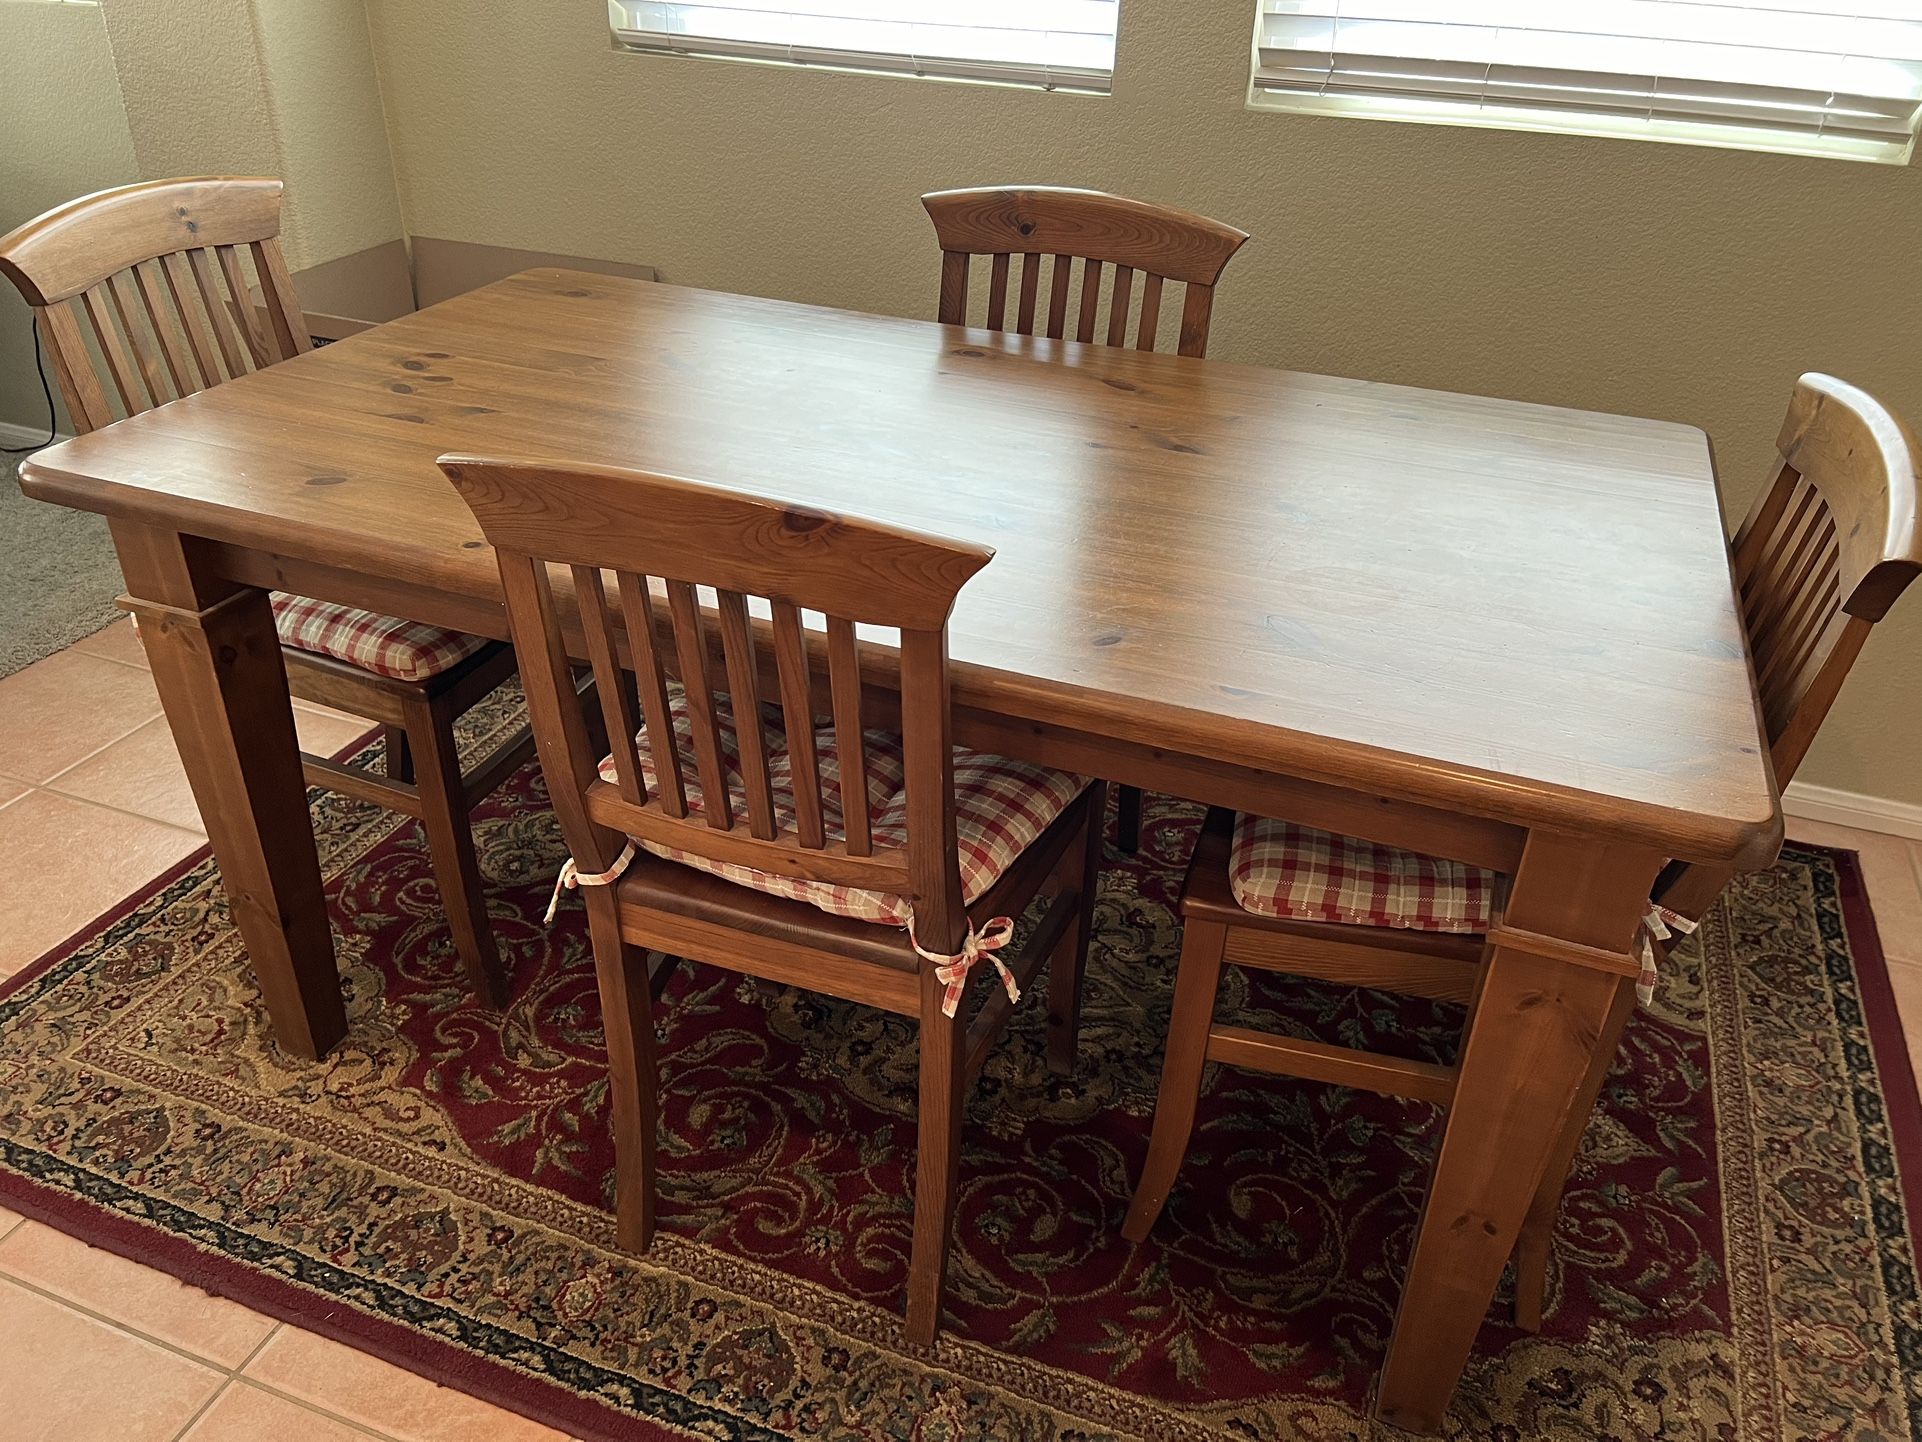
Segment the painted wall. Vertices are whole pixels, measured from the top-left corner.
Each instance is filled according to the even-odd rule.
[[[1124,0],[1116,95],[1103,99],[612,52],[600,0],[368,0],[408,232],[654,263],[668,281],[912,315],[933,313],[937,265],[919,193],[964,184],[1036,180],[1108,188],[1189,206],[1243,226],[1257,237],[1230,266],[1217,299],[1213,354],[1234,359],[1694,422],[1713,436],[1729,509],[1742,511],[1756,488],[1795,375],[1822,368],[1856,380],[1922,422],[1922,170],[1667,145],[1248,112],[1243,103],[1254,0]],[[1802,776],[1809,781],[1922,804],[1922,596],[1878,632]]]
[[[286,243],[290,266],[297,271],[393,241],[402,237],[401,220],[364,0],[251,0],[268,107],[279,149],[279,173],[287,183]]]
[[[399,238],[400,220],[362,0],[107,0],[105,14],[141,175],[147,178],[213,173],[278,175],[287,182],[283,237],[291,269],[299,270]]]
[[[91,6],[0,0],[0,234],[72,197],[138,179],[133,144],[115,75],[101,11]],[[34,363],[30,313],[9,285],[0,283],[0,419],[40,430],[46,422],[46,408]]]

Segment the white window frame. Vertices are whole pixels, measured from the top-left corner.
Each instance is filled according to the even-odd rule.
[[[1816,136],[1804,131],[1712,121],[1691,121],[1569,110],[1549,110],[1476,101],[1453,103],[1436,99],[1402,100],[1386,95],[1319,94],[1265,88],[1260,80],[1267,0],[1255,0],[1247,107],[1262,111],[1555,134],[1619,138],[1896,165],[1908,165],[1916,147],[1916,129],[1912,126],[1905,139],[1881,141],[1844,136]],[[1445,11],[1448,0],[1432,0],[1437,11]]]
[[[788,43],[782,40],[674,33],[658,21],[648,24],[649,13],[675,9],[649,0],[608,0],[611,40],[617,50],[657,56],[690,57],[878,75],[886,75],[1106,96],[1112,91],[1113,63],[1100,67],[1034,60],[949,55],[899,45],[869,49]],[[857,0],[849,9],[885,10],[888,0]],[[1113,0],[1114,30],[1118,42],[1120,0]],[[781,11],[781,0],[769,0],[769,12]],[[901,30],[916,22],[902,21],[889,28]]]

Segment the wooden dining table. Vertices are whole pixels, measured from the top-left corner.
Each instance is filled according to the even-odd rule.
[[[108,516],[155,679],[281,1047],[311,1059],[340,1043],[347,1027],[268,589],[286,590],[500,638],[508,635],[494,557],[434,458],[445,452],[614,464],[705,480],[994,546],[995,561],[961,596],[949,627],[959,743],[1497,869],[1512,878],[1500,930],[1493,935],[1376,1399],[1377,1416],[1418,1431],[1439,1427],[1561,1126],[1601,1053],[1606,1019],[1634,984],[1633,940],[1656,874],[1670,857],[1746,870],[1770,864],[1782,839],[1779,799],[1762,741],[1706,436],[1679,424],[1031,337],[543,268],[527,272],[38,453],[21,472],[28,495]],[[885,648],[868,683],[891,684]]]

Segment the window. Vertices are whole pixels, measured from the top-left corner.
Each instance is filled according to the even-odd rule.
[[[1903,163],[1909,159],[1922,100],[1922,0],[1757,0],[1747,4],[1678,0],[1259,0],[1250,104],[1320,113],[1631,137]]]
[[[703,0],[699,3],[653,0],[609,0],[615,43],[636,51],[756,60],[1031,86],[1106,94],[1111,88],[1119,0]]]

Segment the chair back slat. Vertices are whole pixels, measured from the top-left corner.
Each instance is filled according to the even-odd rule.
[[[1056,254],[1051,262],[1050,299],[1046,334],[1049,338],[1059,340],[1065,337],[1066,316],[1072,272],[1072,257]],[[945,314],[940,318],[946,323],[961,323],[962,317],[957,315],[953,322]]]
[[[103,362],[115,393],[119,397],[125,415],[136,414],[150,406],[137,373],[129,360],[119,332],[110,316],[104,282],[86,291],[78,298],[95,350]]]
[[[128,270],[166,372],[175,398],[185,397],[200,388],[180,331],[167,307],[165,284],[157,261],[149,259]]]
[[[1163,278],[1149,271],[1144,280],[1136,348],[1145,351],[1152,351],[1155,346],[1162,300]]]
[[[835,741],[839,763],[840,797],[848,850],[855,856],[872,855],[870,783],[863,729],[859,645],[853,624],[830,616],[828,623],[828,648]]]
[[[1213,297],[1212,289],[1190,285],[1185,292],[1181,324],[1179,348],[1182,355],[1201,355],[1205,352],[1211,324]]]
[[[1777,782],[1789,783],[1870,630],[1922,567],[1922,519],[1918,519],[1917,470],[1922,451],[1901,421],[1868,394],[1831,377],[1810,373],[1798,381],[1778,443],[1780,454],[1773,479],[1756,501],[1732,543],[1736,583]]]
[[[734,824],[733,799],[721,746],[704,613],[694,584],[670,580],[667,585],[676,655],[690,719],[696,776],[700,782],[705,823],[714,830],[730,830]],[[677,746],[673,732],[652,738],[651,746],[671,750]]]
[[[312,344],[284,256],[278,243],[260,239],[249,244],[273,340],[274,355],[285,358],[312,350]]]
[[[198,301],[197,285],[185,252],[166,254],[159,259],[173,311],[187,340],[203,389],[219,384],[226,377],[219,367],[215,344],[205,315]]]
[[[1794,544],[1783,548],[1770,571],[1759,573],[1764,579],[1744,605],[1758,677],[1766,694],[1771,681],[1795,658],[1797,643],[1811,631],[1817,631],[1840,602],[1839,561],[1833,518],[1825,505],[1820,505]]]
[[[750,834],[759,840],[772,840],[776,835],[774,804],[758,681],[759,661],[745,596],[739,592],[723,589],[717,595],[727,685],[746,791]]]
[[[788,745],[797,830],[801,845],[817,849],[825,846],[825,825],[819,757],[815,738],[814,713],[807,644],[800,609],[787,601],[772,602],[774,638],[784,729]]]
[[[1215,285],[1228,260],[1248,238],[1245,233],[1202,216],[1093,191],[1044,187],[972,189],[931,193],[922,197],[944,255],[938,317],[945,324],[968,324],[968,257],[979,254],[995,257],[983,320],[988,329],[1006,330],[1007,263],[1013,255],[1023,255],[1022,301],[1014,328],[1017,334],[1034,335],[1041,257],[1054,257],[1045,335],[1060,340],[1066,335],[1074,260],[1082,261],[1076,338],[1085,344],[1097,340],[1105,306],[1107,344],[1125,346],[1135,273],[1145,276],[1136,348],[1154,349],[1164,283],[1172,279],[1186,288],[1178,348],[1183,355],[1205,355]],[[1103,272],[1111,266],[1114,278],[1107,297],[1103,295]]]
[[[635,738],[638,725],[619,663],[601,569],[577,565],[570,568],[598,696],[616,774],[614,780],[622,796],[635,805],[644,805],[648,799],[648,791],[637,753]]]
[[[1095,337],[1096,318],[1101,296],[1101,281],[1104,263],[1095,258],[1088,258],[1083,261],[1079,319],[1076,339],[1083,343],[1091,343]]]
[[[1024,335],[1033,335],[1036,315],[1040,278],[1044,257],[1036,252],[1023,255],[1019,304],[1017,314],[1016,333]]]
[[[959,310],[965,307],[969,286],[970,256],[961,252],[946,252],[943,257],[939,303],[940,311]]]
[[[1124,346],[1126,342],[1127,323],[1130,311],[1134,273],[1131,267],[1117,265],[1114,276],[1107,344],[1116,347]]]
[[[69,302],[63,302],[38,310],[37,316],[60,389],[76,429],[85,432],[110,423],[115,418],[98,372],[92,363],[80,322]]]
[[[993,329],[1004,329],[1005,322],[1010,256],[1006,251],[994,255],[992,259],[991,276],[988,298],[988,326]]]
[[[111,276],[103,283],[116,327],[124,338],[142,382],[142,388],[149,403],[159,406],[174,398],[174,394],[166,385],[158,355],[157,344],[145,331],[144,317],[136,302],[132,268]]]
[[[251,288],[242,270],[239,253],[231,246],[215,247],[219,269],[226,282],[227,300],[233,320],[255,368],[262,368],[280,358],[271,351],[258,323],[251,300]]]
[[[615,829],[665,849],[769,872],[909,895],[922,944],[954,951],[966,933],[955,832],[945,624],[956,592],[992,555],[985,547],[925,536],[677,479],[621,470],[443,457],[442,464],[499,554],[508,607],[550,788],[571,793],[557,812],[577,854],[605,864]],[[653,797],[638,802],[627,785],[601,780],[577,713],[563,726],[571,686],[551,568],[569,569],[596,676],[619,649],[610,633],[599,571],[615,570],[657,778]],[[907,816],[905,844],[875,845],[855,620],[897,633]],[[666,793],[677,747],[669,704],[691,734],[702,815],[678,814]],[[832,716],[841,827],[833,828],[814,697],[823,654]],[[662,581],[668,598],[666,633],[642,598],[652,576]],[[673,702],[655,662],[671,649],[684,699]],[[718,623],[719,678],[702,595],[711,587]],[[825,616],[826,648],[810,643],[803,612]],[[773,676],[780,707],[762,707],[762,687]],[[724,754],[723,705],[739,757]],[[730,791],[730,770],[746,801],[744,818]],[[777,737],[787,761],[785,777],[773,761]],[[764,601],[770,621],[754,619]]]
[[[632,656],[643,717],[650,737],[672,737],[674,733],[665,669],[658,651],[656,620],[650,584],[646,576],[623,571],[618,576],[624,626]],[[669,818],[681,819],[687,816],[686,790],[677,746],[672,745],[650,750],[654,764],[656,798]]]
[[[248,351],[234,332],[233,322],[214,262],[204,248],[189,251],[186,256],[194,281],[199,306],[213,335],[225,369],[225,378],[236,378],[248,372]]]

